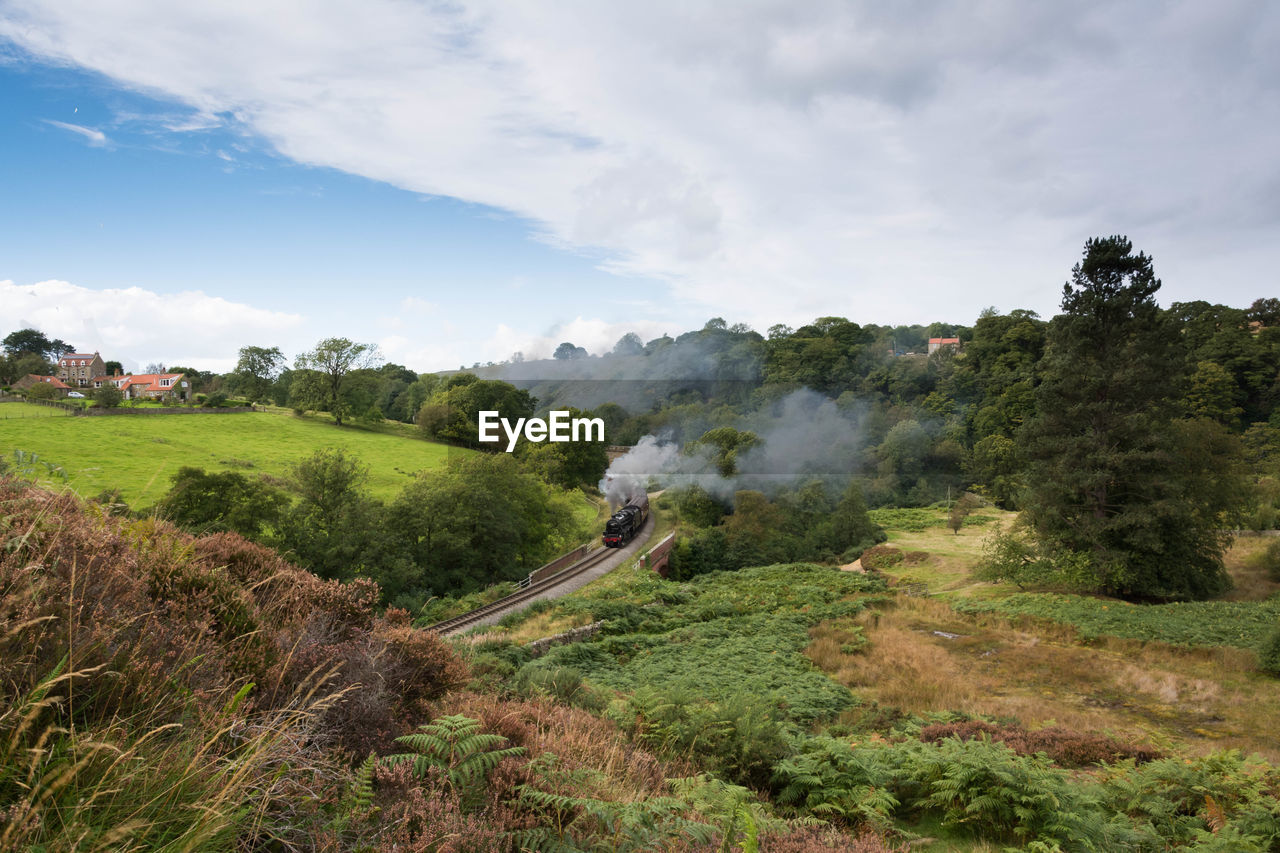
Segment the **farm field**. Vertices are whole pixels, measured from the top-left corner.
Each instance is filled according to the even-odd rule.
[[[0,405],[0,420],[59,417],[70,417],[71,413],[59,408],[24,402],[6,402]]]
[[[340,448],[359,458],[370,470],[369,488],[376,497],[391,498],[419,471],[444,466],[450,453],[473,452],[431,442],[354,428],[339,428],[322,420],[271,412],[221,415],[208,415],[0,418],[0,454],[10,458],[16,449],[35,454],[43,461],[62,467],[67,476],[67,484],[84,497],[117,487],[127,505],[139,509],[155,503],[169,488],[171,476],[183,465],[214,471],[235,470],[284,478],[292,465],[323,448]],[[4,403],[4,407],[14,406],[60,414],[54,409],[18,403]],[[61,482],[45,478],[41,481],[56,488]]]

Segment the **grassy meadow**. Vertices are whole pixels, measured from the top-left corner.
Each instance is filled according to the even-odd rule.
[[[169,488],[170,478],[183,465],[214,471],[235,470],[247,473],[285,477],[291,466],[322,448],[338,447],[359,458],[370,470],[369,488],[376,497],[392,499],[417,471],[444,466],[450,453],[472,452],[405,436],[353,427],[338,427],[324,419],[273,413],[207,415],[67,417],[55,409],[22,403],[0,403],[0,454],[10,457],[15,449],[36,454],[40,460],[60,466],[67,475],[67,484],[83,497],[118,488],[125,503],[138,509],[155,503]],[[45,479],[44,483],[57,487],[61,482]]]

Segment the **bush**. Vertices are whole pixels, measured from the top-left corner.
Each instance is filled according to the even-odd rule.
[[[939,743],[946,738],[972,740],[984,737],[1003,743],[1019,755],[1045,754],[1060,766],[1076,768],[1101,763],[1111,763],[1130,758],[1140,762],[1150,761],[1162,757],[1156,750],[1131,746],[1104,736],[1054,727],[1029,732],[1019,726],[998,726],[978,720],[930,725],[920,731],[920,741]]]
[[[1258,652],[1259,669],[1269,674],[1280,677],[1280,624],[1279,624],[1264,641]]]
[[[877,545],[866,550],[861,557],[862,564],[865,569],[878,571],[892,567],[903,562],[904,558],[903,552],[899,549],[888,545]]]
[[[1259,564],[1267,573],[1270,580],[1280,583],[1280,539],[1275,539],[1261,553],[1258,558]]]
[[[48,383],[42,382],[39,382],[26,389],[24,393],[27,398],[37,400],[51,400],[59,396],[58,390]]]
[[[124,398],[123,392],[113,384],[108,383],[99,388],[93,393],[92,398],[95,403],[102,408],[113,408],[119,406]]]
[[[214,392],[207,395],[201,404],[204,408],[215,408],[225,406],[227,399],[227,395],[221,392]]]

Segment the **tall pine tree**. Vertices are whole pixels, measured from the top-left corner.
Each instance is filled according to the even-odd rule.
[[[1230,584],[1221,560],[1229,538],[1222,532],[1225,512],[1237,493],[1229,481],[1237,469],[1230,463],[1230,439],[1209,423],[1185,420],[1181,403],[1187,368],[1177,335],[1153,299],[1160,286],[1148,255],[1134,253],[1127,237],[1091,238],[1063,291],[1062,313],[1051,320],[1041,382],[1036,393],[1036,414],[1019,434],[1019,445],[1028,462],[1025,516],[1043,553],[1051,560],[1070,556],[1070,565],[1087,567],[1087,585],[1098,591],[1139,599],[1203,598],[1219,593]]]

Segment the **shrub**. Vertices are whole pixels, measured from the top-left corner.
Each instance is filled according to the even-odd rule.
[[[1262,671],[1274,676],[1280,677],[1280,625],[1279,623],[1262,644],[1258,653],[1259,667]]]
[[[1258,558],[1260,566],[1266,571],[1270,580],[1280,583],[1280,538],[1269,543],[1267,547],[1262,551]]]
[[[113,408],[119,406],[124,398],[123,392],[113,384],[107,383],[93,392],[92,399],[97,405],[103,408]]]
[[[1111,763],[1131,758],[1141,762],[1150,761],[1160,757],[1160,753],[1153,749],[1135,747],[1104,736],[1053,727],[1028,732],[1019,726],[998,726],[979,720],[962,722],[937,724],[924,727],[920,733],[920,741],[938,743],[947,738],[972,740],[984,737],[1003,743],[1019,755],[1045,754],[1056,763],[1065,767],[1084,767],[1099,763]]]
[[[861,558],[862,564],[865,569],[877,571],[890,568],[903,562],[904,558],[903,552],[898,548],[887,545],[877,545],[864,551]]]

